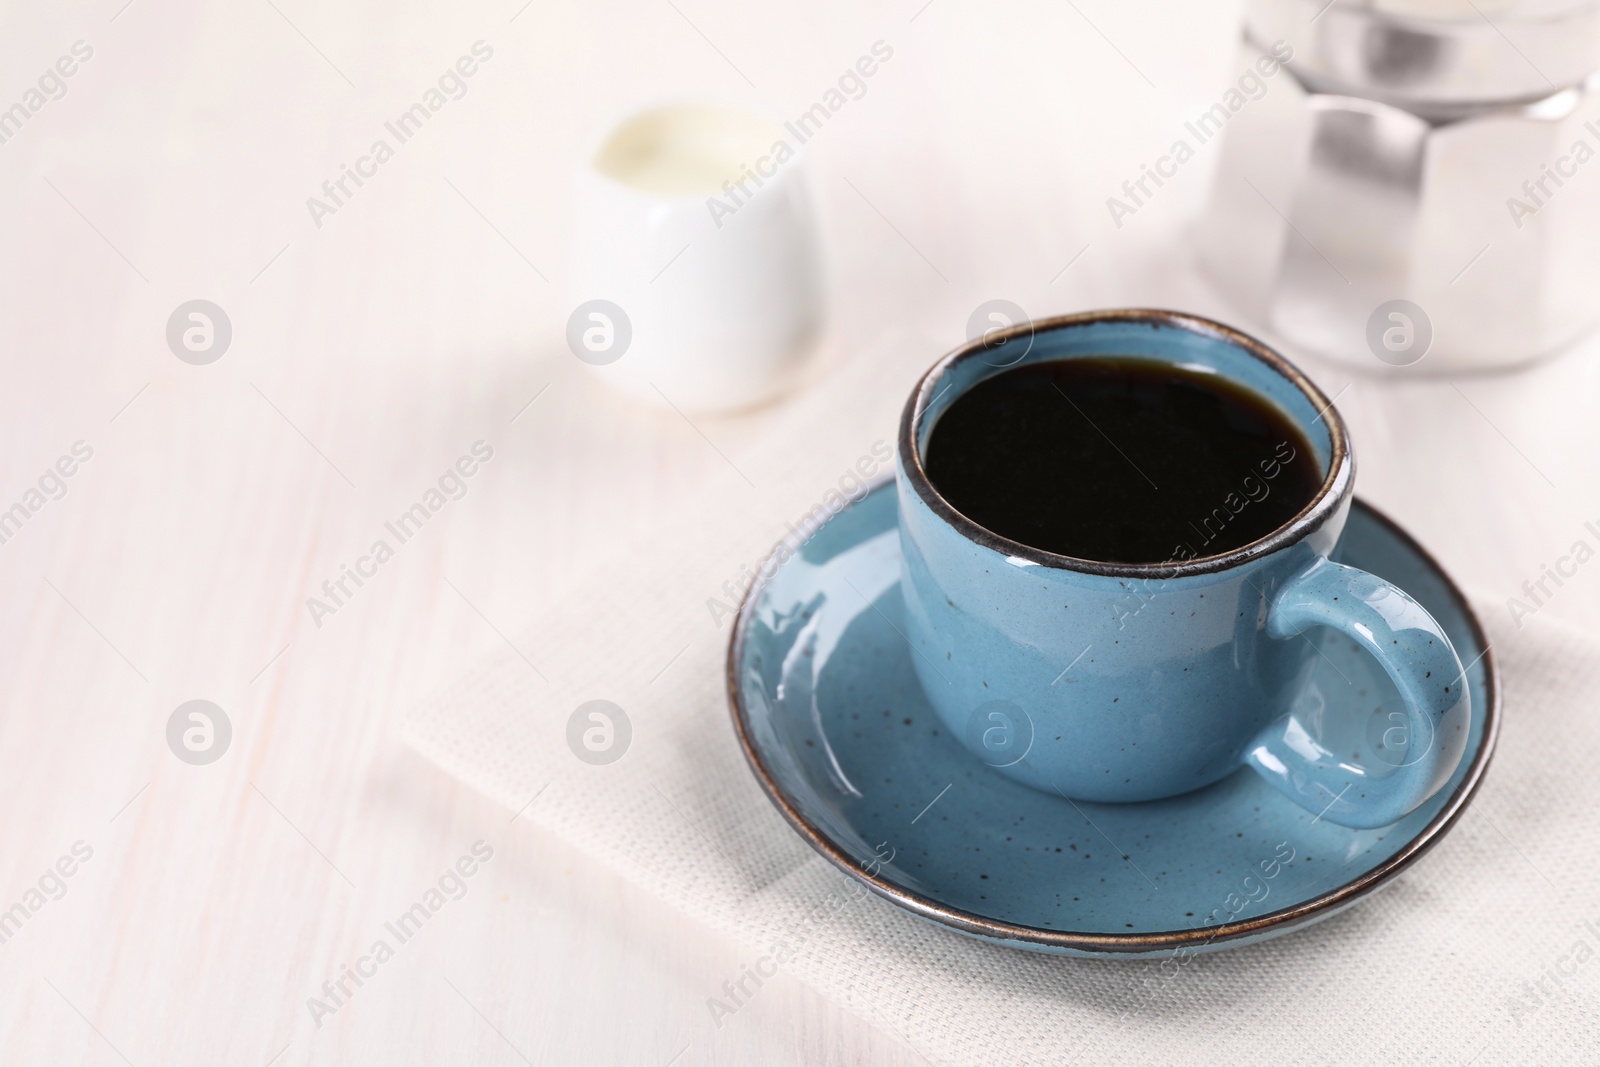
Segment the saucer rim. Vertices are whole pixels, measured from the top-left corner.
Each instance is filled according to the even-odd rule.
[[[1387,884],[1433,847],[1455,825],[1478,790],[1496,749],[1501,721],[1501,689],[1496,655],[1475,611],[1449,572],[1396,521],[1359,497],[1352,497],[1352,508],[1359,507],[1379,522],[1440,576],[1449,595],[1456,601],[1481,649],[1486,691],[1484,735],[1467,773],[1438,814],[1392,856],[1358,876],[1299,904],[1247,920],[1193,929],[1126,934],[1048,930],[978,915],[899,886],[863,869],[821,829],[811,824],[789,801],[757,752],[747,720],[748,712],[739,690],[739,670],[755,605],[782,564],[782,552],[793,556],[822,526],[789,534],[762,562],[740,606],[729,642],[724,676],[734,728],[746,760],[763,791],[793,829],[836,868],[890,902],[925,919],[973,936],[1052,950],[1097,955],[1147,954],[1159,949],[1201,949],[1259,936],[1286,932],[1332,914]],[[892,473],[873,480],[848,507],[894,485]]]

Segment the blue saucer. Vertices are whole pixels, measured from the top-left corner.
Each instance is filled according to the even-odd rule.
[[[1043,794],[1003,776],[972,756],[941,725],[923,696],[902,634],[896,504],[891,482],[881,482],[818,529],[746,597],[731,642],[727,672],[735,727],[756,777],[791,825],[837,867],[896,905],[963,933],[1021,948],[1078,956],[1145,955],[1212,950],[1279,935],[1332,915],[1386,884],[1449,831],[1476,790],[1489,763],[1500,719],[1494,658],[1465,599],[1433,560],[1397,526],[1359,500],[1354,503],[1337,558],[1400,584],[1441,622],[1467,667],[1474,705],[1468,750],[1452,781],[1422,808],[1395,825],[1375,830],[1343,829],[1299,808],[1247,769],[1178,798],[1135,804],[1096,804]],[[1376,662],[1349,641],[1323,633],[1317,672],[1302,698],[1305,721],[1325,723],[1322,741],[1342,746],[1357,761],[1403,763],[1406,743],[1398,693]]]

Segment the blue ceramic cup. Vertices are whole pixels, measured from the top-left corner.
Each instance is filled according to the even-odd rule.
[[[1171,311],[1125,310],[1062,316],[991,334],[946,355],[921,378],[902,416],[896,457],[905,627],[919,680],[943,722],[981,761],[1034,788],[1092,802],[1135,802],[1182,794],[1248,766],[1297,803],[1329,821],[1361,829],[1390,825],[1418,807],[1449,780],[1465,750],[1471,708],[1462,664],[1439,624],[1408,594],[1376,576],[1330,560],[1353,500],[1354,460],[1340,415],[1312,382],[1268,347],[1221,324]],[[931,432],[951,403],[976,383],[1019,363],[1093,357],[1153,360],[1226,377],[1271,403],[1310,440],[1324,477],[1317,494],[1291,520],[1261,539],[1230,551],[1156,564],[1109,563],[1060,555],[1000,537],[954,509],[928,479],[922,458]],[[1377,658],[1404,703],[1405,758],[1398,766],[1332,748],[1329,716],[1370,712],[1368,701],[1299,701],[1321,652],[1316,642],[1340,634]],[[1273,477],[1266,456],[1256,480]]]

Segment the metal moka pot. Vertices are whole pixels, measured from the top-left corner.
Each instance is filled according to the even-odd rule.
[[[1228,117],[1210,205],[1199,230],[1204,269],[1241,310],[1289,341],[1330,357],[1377,367],[1385,364],[1445,372],[1515,365],[1558,350],[1585,333],[1600,313],[1600,1],[1584,0],[1250,0],[1245,23],[1241,69],[1274,49],[1289,76],[1271,79],[1266,95]]]

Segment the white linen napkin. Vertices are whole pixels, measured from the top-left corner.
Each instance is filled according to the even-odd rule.
[[[902,336],[838,369],[824,385],[774,415],[769,434],[670,526],[594,574],[514,641],[530,658],[506,648],[412,710],[408,741],[442,768],[597,857],[690,916],[749,946],[751,963],[765,958],[894,1032],[936,1063],[1194,1063],[1593,1063],[1600,1055],[1600,857],[1595,828],[1600,795],[1594,695],[1600,690],[1600,645],[1536,618],[1517,630],[1498,609],[1484,611],[1504,682],[1505,724],[1483,791],[1451,833],[1387,890],[1337,917],[1281,939],[1172,964],[1054,958],[980,943],[921,921],[872,896],[830,866],[787,827],[750,775],[732,732],[724,685],[724,657],[738,595],[762,557],[802,516],[887,470],[902,398],[940,347]],[[624,709],[633,734],[624,757],[606,766],[583,763],[568,746],[568,720],[579,705],[600,698]],[[707,1036],[760,992],[757,978],[705,991]]]

